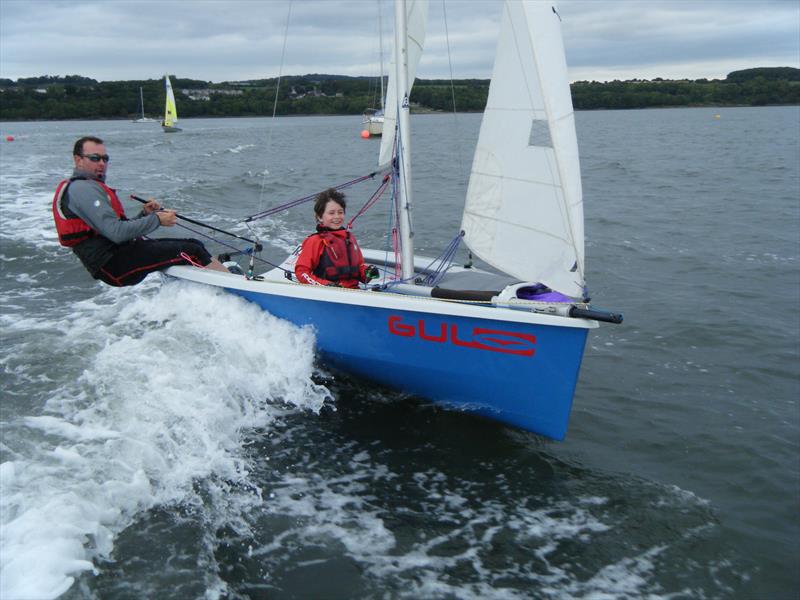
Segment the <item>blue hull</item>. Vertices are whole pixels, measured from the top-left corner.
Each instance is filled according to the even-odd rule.
[[[446,407],[471,412],[558,440],[565,436],[588,330],[584,328],[561,327],[447,315],[313,300],[228,288],[229,292],[242,296],[272,314],[298,325],[312,325],[316,331],[318,352],[326,363],[351,373],[431,400]]]

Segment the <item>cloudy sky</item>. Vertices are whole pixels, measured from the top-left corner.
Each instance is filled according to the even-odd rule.
[[[313,73],[378,76],[379,68],[379,5],[385,44],[388,49],[393,11],[389,0],[51,0],[0,0],[0,77],[14,79],[22,77],[77,74],[104,81],[158,78],[165,74],[216,82]],[[722,78],[732,70],[762,66],[800,66],[800,0],[562,0],[555,2],[561,15],[571,80],[605,80],[639,78]],[[417,75],[423,78],[449,77],[452,64],[453,77],[489,78],[502,4],[494,0],[431,0],[426,50]]]

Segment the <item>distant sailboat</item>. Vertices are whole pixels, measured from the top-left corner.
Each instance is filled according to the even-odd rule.
[[[146,123],[155,122],[155,119],[150,118],[145,116],[143,102],[143,92],[140,86],[140,102],[139,106],[141,115],[141,117],[133,120],[134,123]]]
[[[383,131],[383,126],[385,118],[384,111],[382,110],[370,109],[366,109],[362,116],[362,122],[363,130],[369,135],[365,137],[377,136],[381,136]]]
[[[165,113],[164,118],[161,124],[164,132],[168,133],[181,131],[181,128],[177,127],[178,118],[174,94],[169,77],[165,74],[166,98]]]
[[[382,136],[384,122],[385,118],[384,113],[385,106],[384,83],[383,60],[382,23],[379,1],[378,6],[379,51],[380,69],[380,109],[369,108],[365,110],[362,116],[362,121],[363,131],[368,134],[363,137]]]

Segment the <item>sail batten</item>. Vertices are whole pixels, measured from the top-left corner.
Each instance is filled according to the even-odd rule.
[[[528,0],[505,2],[491,85],[472,167],[462,222],[466,243],[475,255],[504,272],[525,281],[537,281],[570,296],[582,297],[584,284],[583,210],[577,142],[559,19],[548,3]]]

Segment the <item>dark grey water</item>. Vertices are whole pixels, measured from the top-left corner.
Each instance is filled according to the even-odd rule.
[[[626,313],[626,324],[591,333],[566,442],[556,443],[326,372],[313,361],[313,334],[271,318],[237,299],[153,277],[136,289],[112,290],[94,282],[54,240],[48,206],[55,184],[70,169],[70,144],[85,132],[106,138],[112,159],[109,182],[127,193],[157,196],[184,214],[247,234],[240,217],[370,171],[378,144],[360,139],[358,118],[186,120],[184,133],[166,136],[154,125],[119,122],[2,124],[0,154],[2,394],[0,598],[130,598],[796,598],[800,592],[800,316],[800,108],[785,107],[594,112],[576,115],[584,178],[589,287],[596,304]],[[414,116],[417,248],[436,255],[456,232],[479,115]],[[257,222],[257,234],[270,244],[267,256],[276,260],[300,241],[311,227],[310,208]],[[384,244],[386,213],[376,208],[356,223],[360,241],[370,246]],[[350,192],[351,207],[358,207],[373,189],[369,183]]]

